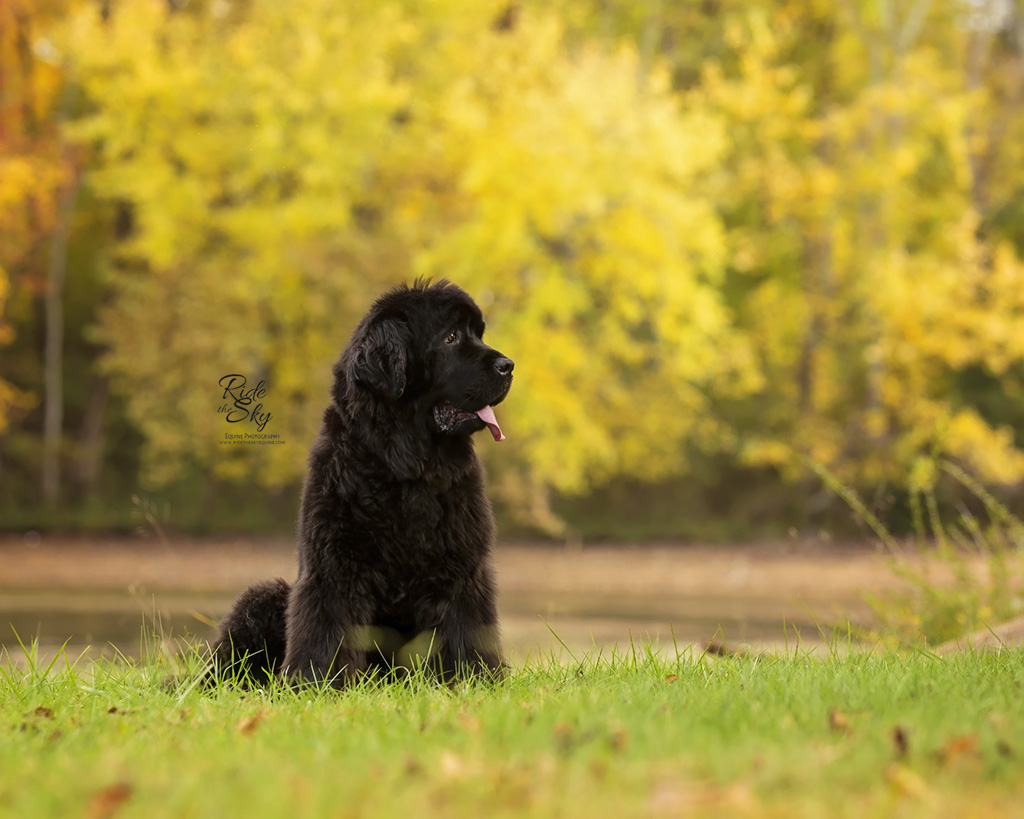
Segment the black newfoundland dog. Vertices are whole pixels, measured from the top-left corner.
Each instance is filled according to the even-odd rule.
[[[280,579],[255,585],[242,594],[220,626],[213,648],[218,675],[243,673],[260,683],[278,673],[290,680],[342,685],[368,670],[405,668],[420,662],[445,681],[468,675],[500,675],[504,666],[497,631],[496,591],[490,557],[495,529],[481,466],[474,452],[471,434],[487,428],[497,442],[504,439],[492,408],[506,397],[512,381],[513,361],[481,342],[485,324],[480,309],[462,289],[445,281],[396,287],[378,299],[358,326],[335,366],[331,400],[309,457],[298,526],[298,575],[293,586]]]

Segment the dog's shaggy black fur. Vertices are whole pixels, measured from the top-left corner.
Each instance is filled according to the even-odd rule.
[[[480,310],[463,290],[447,282],[417,284],[397,287],[380,298],[359,325],[334,368],[332,399],[309,457],[298,528],[298,575],[293,587],[279,579],[248,588],[222,623],[213,647],[219,673],[244,671],[257,683],[274,675],[340,686],[369,669],[406,667],[418,656],[443,679],[470,674],[498,675],[504,667],[497,634],[496,592],[491,563],[494,522],[470,434],[488,428],[496,441],[503,438],[491,408],[504,399],[511,385],[513,361],[483,343],[484,322]]]

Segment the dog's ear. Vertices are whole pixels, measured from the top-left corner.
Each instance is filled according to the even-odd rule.
[[[405,390],[410,340],[407,324],[400,319],[390,318],[376,321],[368,327],[353,349],[348,370],[348,377],[351,382],[373,390],[391,399],[399,399]]]

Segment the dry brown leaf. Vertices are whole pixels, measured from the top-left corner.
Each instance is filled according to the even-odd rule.
[[[828,713],[828,723],[831,730],[837,732],[848,733],[850,729],[849,721],[846,715],[839,709],[833,706]]]
[[[905,758],[909,753],[909,738],[906,729],[897,725],[893,731],[893,742],[896,755],[899,758]]]
[[[627,729],[623,726],[619,725],[614,727],[609,737],[609,743],[613,751],[618,752],[622,752],[628,748],[630,737]]]
[[[260,711],[255,714],[244,718],[239,722],[237,728],[239,732],[246,736],[251,735],[263,720],[265,715],[263,711]]]
[[[471,714],[463,713],[459,717],[459,721],[464,730],[470,733],[480,733],[482,729],[482,725],[479,718]]]
[[[977,735],[973,734],[961,735],[951,738],[937,754],[938,759],[944,763],[951,763],[962,757],[969,756],[973,757],[978,755],[979,749],[979,741]]]
[[[103,789],[94,795],[89,805],[89,816],[93,819],[106,819],[114,814],[131,796],[133,792],[133,788],[131,784],[124,782],[120,782]]]
[[[590,762],[589,768],[590,772],[595,779],[602,781],[606,779],[609,771],[609,765],[607,761],[603,759],[595,759]]]

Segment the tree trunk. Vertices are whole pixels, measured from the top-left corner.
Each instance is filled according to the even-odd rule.
[[[78,462],[78,478],[86,496],[94,494],[98,485],[101,469],[104,438],[104,419],[109,396],[109,382],[106,376],[101,376],[97,380],[91,392],[82,425],[80,444],[80,456]]]
[[[60,468],[63,419],[63,349],[64,331],[63,298],[67,259],[67,245],[71,218],[77,186],[77,178],[69,157],[66,163],[70,177],[60,195],[58,219],[51,244],[48,272],[48,285],[45,301],[44,404],[42,487],[44,501],[51,506],[58,502],[60,494]]]

